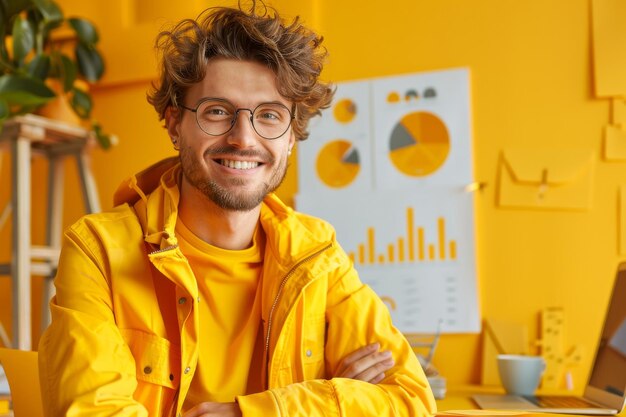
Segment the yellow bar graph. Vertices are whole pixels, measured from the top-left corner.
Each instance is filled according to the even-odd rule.
[[[375,233],[374,228],[370,227],[369,229],[368,227],[368,261],[371,265],[375,263]]]
[[[371,226],[367,227],[364,242],[357,245],[357,250],[348,254],[353,263],[364,265],[408,263],[440,261],[454,261],[458,259],[458,240],[448,239],[448,232],[445,218],[441,216],[436,217],[436,222],[429,224],[416,224],[415,211],[413,207],[406,207],[406,220],[404,236],[397,236],[395,243],[386,243],[386,249],[384,244],[379,247],[379,253],[376,252],[377,248],[376,240],[377,234],[376,228]]]
[[[438,218],[438,222],[439,254],[439,259],[444,260],[445,258],[445,221],[442,217]]]
[[[414,228],[414,213],[412,207],[408,207],[406,212],[407,230],[408,255],[409,261],[415,261],[415,251]]]

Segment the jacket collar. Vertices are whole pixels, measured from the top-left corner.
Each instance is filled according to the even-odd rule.
[[[146,242],[158,250],[178,246],[175,231],[180,196],[179,189],[181,169],[178,157],[171,157],[158,162],[125,180],[118,188],[114,196],[115,205],[126,203],[134,207],[140,222]],[[267,239],[266,249],[272,252],[266,256],[271,256],[275,262],[282,265],[280,273],[285,273],[301,259],[325,246],[334,239],[334,233],[331,229],[325,231],[317,229],[314,234],[309,227],[300,220],[305,217],[294,212],[292,208],[288,207],[275,194],[269,194],[261,205],[260,222]]]

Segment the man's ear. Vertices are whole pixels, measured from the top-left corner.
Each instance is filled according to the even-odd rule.
[[[289,128],[291,129],[290,134],[289,142],[288,147],[288,154],[291,155],[293,149],[297,141],[296,137],[293,131],[293,129]]]
[[[165,125],[169,135],[171,139],[174,144],[178,142],[180,135],[179,131],[180,121],[180,110],[170,105],[165,112]]]

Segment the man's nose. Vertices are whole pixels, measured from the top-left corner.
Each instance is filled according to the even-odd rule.
[[[238,109],[235,114],[234,117],[233,127],[229,133],[228,139],[228,143],[241,148],[245,148],[255,146],[258,140],[258,135],[255,130],[252,123],[252,112],[248,109]]]

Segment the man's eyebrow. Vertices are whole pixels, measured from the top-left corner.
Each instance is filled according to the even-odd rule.
[[[232,101],[224,97],[214,96],[205,96],[198,99],[195,103],[196,107],[200,103],[204,101],[213,100],[221,101],[229,104],[235,107],[240,108],[244,108],[246,107],[241,107],[237,105]],[[281,100],[270,100],[266,101],[260,101],[250,107],[255,108],[261,105],[266,104],[278,104],[287,107],[288,109],[292,108],[295,104],[279,101]]]

